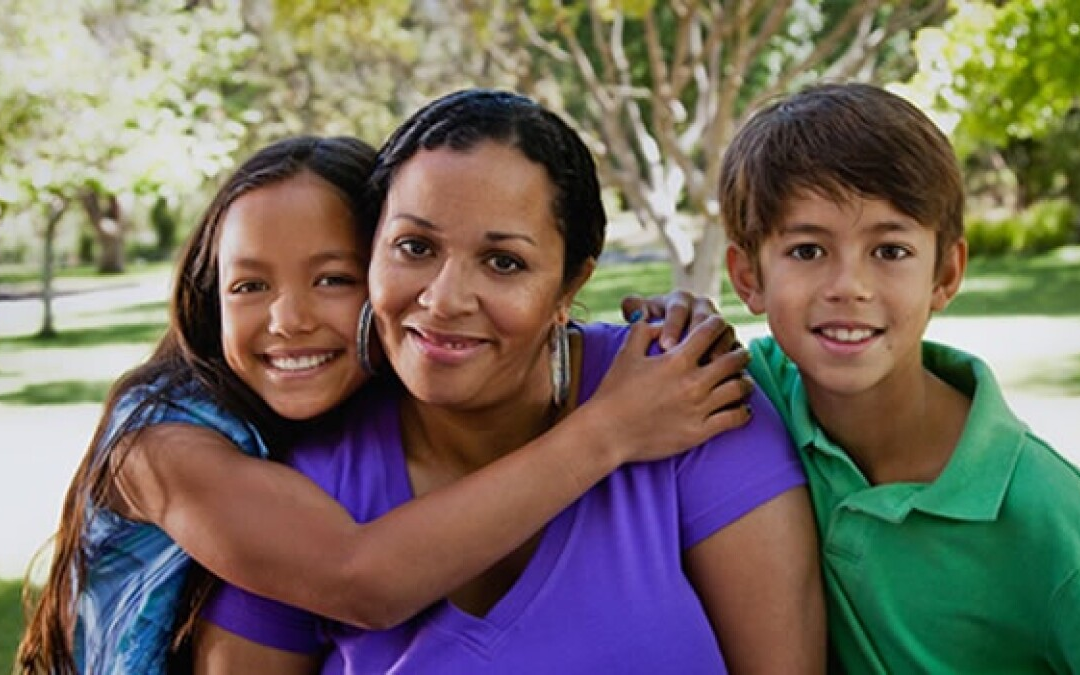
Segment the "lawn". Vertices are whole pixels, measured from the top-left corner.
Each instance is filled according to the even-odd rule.
[[[117,374],[144,358],[165,325],[168,275],[163,267],[115,278],[66,276],[58,280],[57,323],[61,335],[49,341],[33,337],[40,315],[40,304],[28,298],[33,288],[22,275],[0,275],[0,402],[0,423],[7,445],[0,445],[0,501],[0,512],[22,514],[0,524],[0,554],[29,556],[23,549],[43,541],[50,532],[62,491],[91,430],[100,404]],[[1080,414],[1080,245],[1033,258],[973,260],[959,297],[931,327],[940,329],[940,337],[986,357],[997,370],[1010,401],[1035,429],[1058,443],[1075,435],[1068,427]],[[621,321],[617,304],[626,293],[657,294],[669,288],[669,268],[665,262],[602,265],[578,298],[577,316],[583,319]],[[18,581],[0,581],[0,673],[9,672],[21,622]],[[759,318],[750,316],[726,285],[721,302],[727,317],[743,331],[754,335],[764,329]],[[23,557],[12,562],[0,561],[0,578],[21,576]],[[23,445],[33,445],[35,454],[15,454]],[[55,445],[64,448],[45,455]]]
[[[24,628],[20,597],[22,583],[17,581],[0,580],[0,673],[10,673],[12,669],[18,638]]]

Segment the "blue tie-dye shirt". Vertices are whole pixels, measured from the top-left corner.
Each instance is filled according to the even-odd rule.
[[[86,576],[78,597],[74,649],[78,672],[106,675],[164,673],[178,605],[192,560],[159,526],[129,520],[106,508],[88,505],[83,547],[86,554]],[[253,425],[220,408],[202,388],[193,382],[169,394],[169,402],[138,413],[139,404],[156,391],[154,385],[135,388],[122,397],[112,415],[102,448],[109,447],[109,439],[132,417],[128,431],[164,423],[183,423],[205,427],[222,434],[248,455],[265,458],[269,452]],[[105,459],[99,447],[99,459]]]

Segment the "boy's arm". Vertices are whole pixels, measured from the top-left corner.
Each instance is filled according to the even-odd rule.
[[[716,631],[726,663],[732,673],[825,673],[826,654],[825,610],[818,558],[815,529],[806,488],[800,487],[785,492],[761,505],[691,548],[688,555],[688,573]]]
[[[553,429],[516,452],[447,487],[410,502],[369,523],[359,524],[338,504],[307,478],[284,466],[243,456],[222,435],[189,425],[160,425],[140,431],[118,477],[118,499],[131,516],[156,523],[212,573],[246,590],[361,627],[379,629],[394,626],[472,578],[527,540],[554,516],[622,463],[670,456],[749,420],[746,406],[724,409],[745,396],[750,385],[738,375],[745,364],[745,352],[733,352],[699,366],[702,357],[723,331],[723,322],[715,316],[694,329],[682,344],[661,356],[644,355],[660,327],[638,322],[594,396]],[[583,452],[582,439],[588,439],[589,452]]]

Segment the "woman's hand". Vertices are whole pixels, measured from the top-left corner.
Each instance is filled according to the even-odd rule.
[[[684,290],[678,289],[663,295],[644,297],[634,294],[624,297],[621,303],[621,307],[624,319],[632,323],[638,320],[650,321],[656,319],[663,320],[658,344],[663,351],[668,351],[676,346],[687,332],[713,316],[718,316],[725,322],[720,337],[709,352],[709,357],[715,357],[740,347],[734,328],[726,322],[711,299],[706,296],[700,296]]]

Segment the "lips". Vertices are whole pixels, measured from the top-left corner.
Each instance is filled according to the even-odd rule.
[[[489,343],[485,340],[460,334],[436,331],[418,327],[408,327],[407,331],[416,344],[421,353],[436,362],[448,365],[458,364],[470,358],[480,349]]]

